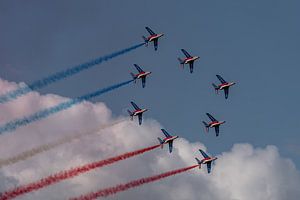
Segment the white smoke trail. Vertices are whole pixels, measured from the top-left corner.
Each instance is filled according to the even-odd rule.
[[[72,142],[73,141],[82,137],[98,133],[100,131],[113,126],[121,123],[125,121],[126,121],[126,119],[122,119],[115,122],[108,124],[102,126],[92,131],[87,132],[83,132],[75,135],[70,135],[62,138],[57,141],[39,146],[21,153],[12,157],[4,159],[0,159],[0,168],[6,166],[14,164],[20,161],[28,159],[38,154],[55,148],[61,145]]]

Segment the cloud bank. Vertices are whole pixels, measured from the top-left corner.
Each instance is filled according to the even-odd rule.
[[[277,147],[272,145],[261,148],[255,148],[250,144],[235,144],[230,151],[220,153],[211,174],[207,174],[205,169],[196,169],[155,183],[121,193],[106,199],[153,199],[176,200],[181,199],[200,200],[239,200],[257,199],[268,200],[297,200],[300,195],[300,177],[299,172],[291,160],[280,156]],[[56,172],[76,166],[117,155],[126,152],[152,145],[157,144],[156,137],[161,136],[160,128],[163,126],[153,119],[145,119],[144,124],[139,126],[136,121],[125,121],[110,128],[102,130],[97,134],[92,134],[69,143],[39,154],[29,159],[7,166],[0,168],[0,192],[14,187],[18,185],[29,183]],[[157,174],[170,170],[195,164],[194,157],[201,157],[197,150],[201,148],[207,150],[202,142],[191,142],[181,138],[174,142],[174,152],[170,155],[167,149],[158,149],[139,156],[122,161],[110,166],[95,170],[79,176],[22,196],[18,198],[26,200],[33,199],[65,199],[119,184],[143,177]],[[18,154],[32,148],[58,140],[64,136],[95,130],[100,126],[128,117],[122,116],[112,119],[111,112],[103,102],[95,103],[85,102],[69,109],[53,115],[48,118],[20,128],[9,134],[1,135],[0,144],[0,159],[4,159]],[[55,95],[40,95],[35,91],[14,101],[0,105],[1,114],[0,119],[0,124],[6,123],[16,118],[34,113],[46,107],[53,106],[67,100],[67,98]],[[0,80],[0,92],[4,93],[17,87],[18,84]]]

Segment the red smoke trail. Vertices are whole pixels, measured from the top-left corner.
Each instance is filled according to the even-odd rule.
[[[144,178],[135,180],[127,183],[126,184],[122,184],[104,189],[94,192],[89,193],[76,198],[72,198],[69,200],[91,200],[95,199],[99,197],[106,197],[135,187],[140,186],[144,184],[160,180],[161,179],[184,172],[185,172],[199,166],[200,165],[195,165],[193,166],[192,166],[175,170],[167,172],[157,175]]]
[[[0,198],[0,200],[6,200],[14,198],[23,194],[31,192],[42,188],[53,184],[66,179],[72,178],[81,174],[89,171],[93,169],[98,168],[129,158],[155,149],[159,147],[161,145],[155,145],[149,147],[130,152],[114,157],[109,158],[104,160],[98,161],[81,166],[60,172],[53,175],[51,175],[36,182],[30,183],[26,185],[20,186],[16,188],[9,191],[4,192]]]

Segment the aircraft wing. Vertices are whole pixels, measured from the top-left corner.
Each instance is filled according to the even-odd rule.
[[[134,64],[135,67],[139,73],[141,73],[145,71],[143,70],[136,64]]]
[[[211,172],[211,168],[212,162],[208,162],[207,165],[207,170],[209,174]]]
[[[215,126],[216,137],[217,136],[219,136],[219,126]]]
[[[216,75],[220,82],[223,83],[227,83],[220,75]]]
[[[193,73],[193,68],[194,62],[192,60],[189,64],[190,68],[190,73]]]
[[[169,138],[167,137],[171,137],[171,136],[165,129],[161,129],[161,130],[165,136],[165,137]]]
[[[142,113],[138,115],[139,125],[143,124],[142,123]]]
[[[155,52],[157,50],[158,46],[158,39],[157,38],[153,40],[154,44],[154,46]]]
[[[225,95],[225,99],[229,98],[228,97],[229,91],[229,87],[225,87],[224,90]]]
[[[199,149],[200,152],[204,158],[210,158],[203,150]]]
[[[217,121],[211,114],[207,113],[205,114],[209,117],[211,121]]]
[[[181,50],[185,55],[187,58],[193,57],[184,49],[181,49]]]
[[[155,35],[155,32],[150,29],[149,27],[145,27],[147,31],[148,31],[150,35]]]
[[[146,82],[146,77],[144,77],[146,76],[142,77],[142,86],[144,89]]]
[[[169,151],[171,154],[173,147],[173,141],[172,139],[169,143]]]
[[[131,102],[132,106],[137,110],[141,110],[140,109],[132,100]]]

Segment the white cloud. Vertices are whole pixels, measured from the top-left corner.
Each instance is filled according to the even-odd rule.
[[[281,157],[275,146],[268,146],[264,148],[254,148],[249,144],[235,144],[232,149],[219,155],[211,174],[207,174],[205,169],[195,169],[187,173],[181,174],[156,183],[150,184],[121,193],[107,199],[153,199],[176,200],[180,199],[199,200],[218,200],[231,199],[249,200],[257,199],[268,200],[297,199],[300,195],[300,180],[299,173],[291,160]],[[0,190],[2,191],[15,185],[28,183],[64,169],[116,155],[157,143],[156,138],[162,135],[160,131],[161,125],[154,120],[146,119],[141,127],[136,122],[126,121],[113,127],[104,130],[98,135],[92,135],[69,144],[61,146],[53,150],[43,153],[25,161],[0,169]],[[138,178],[163,172],[168,170],[195,164],[194,157],[201,155],[196,151],[200,148],[207,150],[205,146],[199,142],[191,143],[182,137],[174,142],[174,152],[170,155],[166,149],[157,149],[151,152],[99,169],[90,172],[23,196],[17,199],[64,199],[109,186],[129,181]],[[0,146],[0,154],[2,159],[29,149],[58,139],[65,135],[86,131],[93,130],[101,124],[112,123],[111,112],[103,103],[94,104],[86,102],[70,109],[56,114],[48,118],[18,129],[14,132],[1,135]],[[42,96],[34,92],[9,103],[0,105],[0,109],[4,114],[0,119],[1,124],[18,117],[30,114],[40,109],[54,105],[66,99],[55,95],[46,95]],[[7,91],[18,85],[0,79],[0,91]]]

